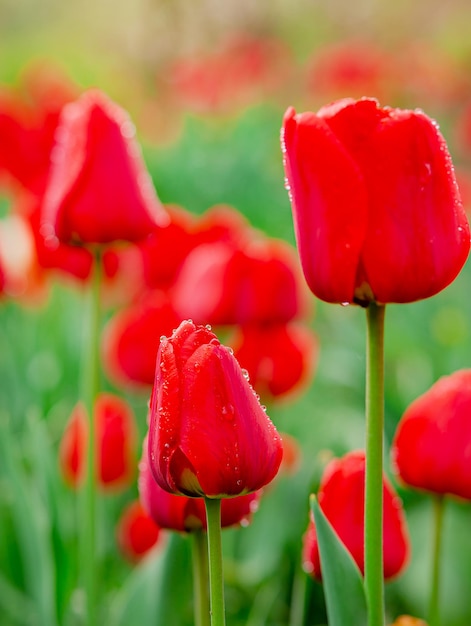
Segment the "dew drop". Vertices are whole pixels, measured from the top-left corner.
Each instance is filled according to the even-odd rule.
[[[344,302],[340,303],[342,305],[340,306],[346,307],[350,305],[350,302]]]
[[[229,405],[224,405],[221,410],[222,415],[224,419],[230,421],[234,418],[235,410],[233,405],[231,404],[227,404]]]
[[[243,376],[246,380],[249,380],[249,374],[247,370],[246,369],[242,369],[241,371]]]

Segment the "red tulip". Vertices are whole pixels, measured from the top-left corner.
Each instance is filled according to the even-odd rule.
[[[119,520],[116,532],[118,545],[126,558],[132,562],[139,562],[158,542],[161,534],[159,527],[147,513],[140,502],[137,500],[130,503],[124,510]]]
[[[431,296],[443,289],[456,277],[466,260],[470,245],[469,226],[460,200],[451,160],[446,144],[435,123],[422,112],[378,107],[376,100],[364,98],[357,101],[345,99],[324,107],[317,113],[296,114],[292,107],[285,113],[282,137],[286,175],[291,197],[297,243],[305,277],[312,292],[321,299],[330,302],[368,304],[371,300],[381,303],[414,301]]]
[[[275,477],[282,459],[282,445],[276,429],[260,405],[256,396],[229,348],[222,346],[213,332],[204,326],[197,326],[190,321],[183,321],[170,338],[163,338],[157,356],[156,374],[150,408],[149,443],[149,461],[154,477],[161,487],[173,493],[195,496],[219,497],[241,495],[260,489]]]
[[[84,244],[107,243],[117,240],[138,241],[147,236],[158,222],[165,222],[163,210],[156,196],[134,137],[134,129],[126,113],[103,94],[94,90],[87,91],[76,101],[64,107],[59,123],[52,161],[52,166],[43,206],[43,229],[51,238],[55,237],[64,243],[77,242]]]
[[[363,573],[364,569],[364,527],[365,455],[363,451],[353,451],[338,459],[332,460],[325,469],[318,492],[318,502],[323,512]],[[409,541],[402,503],[389,482],[384,475],[383,480],[383,558],[384,578],[389,579],[399,574],[407,564],[409,553]],[[304,568],[320,580],[321,576],[320,560],[315,525],[311,518],[304,540]]]
[[[206,529],[206,512],[203,498],[192,498],[171,493],[161,488],[155,480],[148,463],[147,454],[147,443],[145,439],[142,459],[139,464],[139,489],[140,499],[146,511],[161,528],[182,532],[188,532],[201,528]],[[224,528],[240,524],[244,525],[248,524],[252,513],[256,510],[260,495],[260,491],[232,498],[224,498],[221,503],[221,527]]]
[[[96,431],[96,467],[98,484],[104,489],[117,489],[126,487],[133,479],[135,472],[136,460],[135,456],[136,442],[136,430],[133,413],[125,401],[109,393],[101,393],[96,400],[94,415]],[[86,460],[86,448],[88,436],[88,429],[86,412],[84,407],[80,402],[75,408],[67,424],[60,446],[59,453],[60,469],[66,481],[73,486],[78,486],[84,479]]]
[[[410,487],[438,494],[451,494],[471,501],[471,420],[471,369],[458,371],[437,381],[430,389],[417,399],[408,407],[398,425],[391,451],[394,468],[400,480]]]
[[[281,322],[286,322],[305,312],[306,304],[304,285],[300,279],[297,261],[293,250],[283,242],[267,238],[238,246],[228,243],[217,242],[199,245],[189,254],[181,269],[172,294],[175,306],[181,317],[188,317],[199,323],[207,323],[218,325]]]
[[[244,326],[237,330],[235,335],[230,342],[235,356],[243,368],[248,371],[250,381],[256,391],[263,397],[279,397],[300,389],[303,385],[309,381],[313,372],[317,353],[317,340],[308,327],[293,322],[288,324],[250,325]]]
[[[131,306],[116,313],[108,322],[103,337],[103,348],[104,366],[110,378],[118,383],[131,384],[152,385],[154,381],[156,358],[159,346],[160,337],[171,333],[173,329],[177,327],[181,320],[177,315],[165,293],[156,291],[150,293]]]

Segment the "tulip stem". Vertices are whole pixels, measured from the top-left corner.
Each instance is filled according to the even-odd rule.
[[[384,417],[384,329],[385,307],[372,301],[367,308],[367,352],[366,375],[366,449],[365,494],[365,590],[367,602],[369,626],[384,626],[383,538],[383,439]]]
[[[195,626],[209,626],[210,622],[209,615],[208,567],[208,550],[206,538],[206,534],[202,529],[198,529],[191,532],[192,548],[193,579],[194,601],[194,616]]]
[[[82,531],[80,556],[86,606],[86,626],[93,626],[97,623],[96,612],[97,589],[96,552],[96,461],[95,453],[96,445],[96,438],[94,414],[94,406],[99,387],[99,353],[98,346],[99,340],[100,312],[101,259],[100,253],[95,251],[88,305],[87,332],[82,369],[84,402],[86,407],[88,432],[86,454],[86,463],[85,482],[82,495]]]
[[[222,547],[221,528],[221,499],[205,498],[205,502],[207,522],[208,545],[209,565],[210,597],[211,626],[225,626],[224,588],[223,575]]]
[[[440,622],[439,611],[440,568],[442,539],[443,535],[443,521],[445,502],[444,497],[436,495],[433,499],[434,519],[433,556],[431,590],[429,606],[429,626],[439,626]]]

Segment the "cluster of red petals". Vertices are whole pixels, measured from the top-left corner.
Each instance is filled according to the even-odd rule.
[[[118,522],[116,533],[118,546],[125,557],[130,561],[135,563],[139,561],[155,547],[161,536],[160,528],[146,511],[139,500],[135,500],[128,505],[124,510]]]
[[[284,323],[304,314],[307,306],[306,296],[303,283],[300,279],[297,260],[294,252],[288,244],[279,240],[261,239],[236,246],[231,243],[218,242],[199,245],[187,257],[181,269],[173,291],[174,305],[182,318],[188,317],[199,323],[208,323],[214,325],[226,325],[256,323],[260,324],[273,322]]]
[[[466,261],[470,245],[469,225],[461,203],[450,156],[446,144],[435,123],[422,112],[380,107],[375,99],[363,98],[359,100],[344,99],[324,107],[316,113],[297,114],[291,107],[285,114],[282,135],[285,169],[293,211],[296,237],[303,270],[309,287],[316,296],[328,302],[366,304],[371,301],[405,303],[432,296],[452,282]]]
[[[165,223],[166,217],[154,190],[136,141],[134,128],[126,112],[97,90],[88,90],[79,99],[63,107],[56,135],[57,139],[52,156],[52,163],[43,206],[43,234],[67,243],[104,244],[118,240],[137,241],[146,237],[159,222]]]
[[[291,322],[286,324],[246,325],[239,327],[229,341],[234,351],[234,355],[242,367],[248,372],[250,381],[253,386],[262,397],[279,398],[300,390],[309,382],[314,371],[318,350],[318,344],[317,339],[309,327],[297,322]]]
[[[323,512],[362,572],[364,571],[364,534],[365,456],[364,451],[353,451],[341,458],[332,460],[325,469],[318,492],[318,502]],[[389,579],[398,575],[406,565],[409,555],[409,540],[402,503],[385,475],[383,481],[383,558],[384,578]],[[303,554],[304,568],[316,578],[321,579],[321,570],[317,537],[314,522],[311,518],[304,540]]]
[[[136,470],[136,452],[137,434],[134,416],[130,407],[123,399],[108,393],[102,393],[96,398],[94,415],[96,434],[96,470],[97,482],[102,489],[113,490],[127,487],[134,478]],[[86,468],[86,454],[88,435],[88,426],[86,410],[80,402],[74,409],[66,426],[59,448],[59,466],[62,474],[67,483],[75,487],[81,484],[84,480]]]
[[[471,420],[471,369],[457,371],[438,380],[434,385],[407,408],[397,428],[391,451],[393,466],[400,480],[409,487],[441,495],[449,494],[471,501]]]
[[[192,321],[183,321],[170,338],[162,338],[157,358],[155,381],[151,397],[148,450],[150,467],[155,479],[162,488],[172,493],[194,496],[220,497],[242,495],[255,491],[267,484],[275,477],[282,459],[282,443],[274,426],[259,403],[258,399],[230,349],[220,344],[216,336],[208,327],[195,325]]]
[[[104,331],[102,342],[103,363],[108,375],[115,383],[133,383],[150,386],[154,383],[156,358],[161,336],[170,334],[179,324],[181,320],[177,315],[168,296],[162,291],[150,291],[132,305],[117,312],[109,321]]]
[[[147,455],[147,443],[145,439],[143,455],[139,465],[139,478],[138,482],[140,499],[145,510],[159,527],[180,532],[189,532],[201,528],[206,529],[206,511],[203,499],[176,495],[161,488],[154,478],[149,466]],[[221,504],[221,527],[224,528],[236,525],[248,525],[252,514],[257,508],[260,495],[260,491],[252,493],[232,498],[223,498]]]

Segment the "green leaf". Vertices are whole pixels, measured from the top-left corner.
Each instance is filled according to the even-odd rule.
[[[315,497],[311,495],[311,508],[314,518],[319,547],[323,582],[329,626],[363,626],[367,624],[367,608],[362,576],[355,562],[339,538],[322,511]]]

